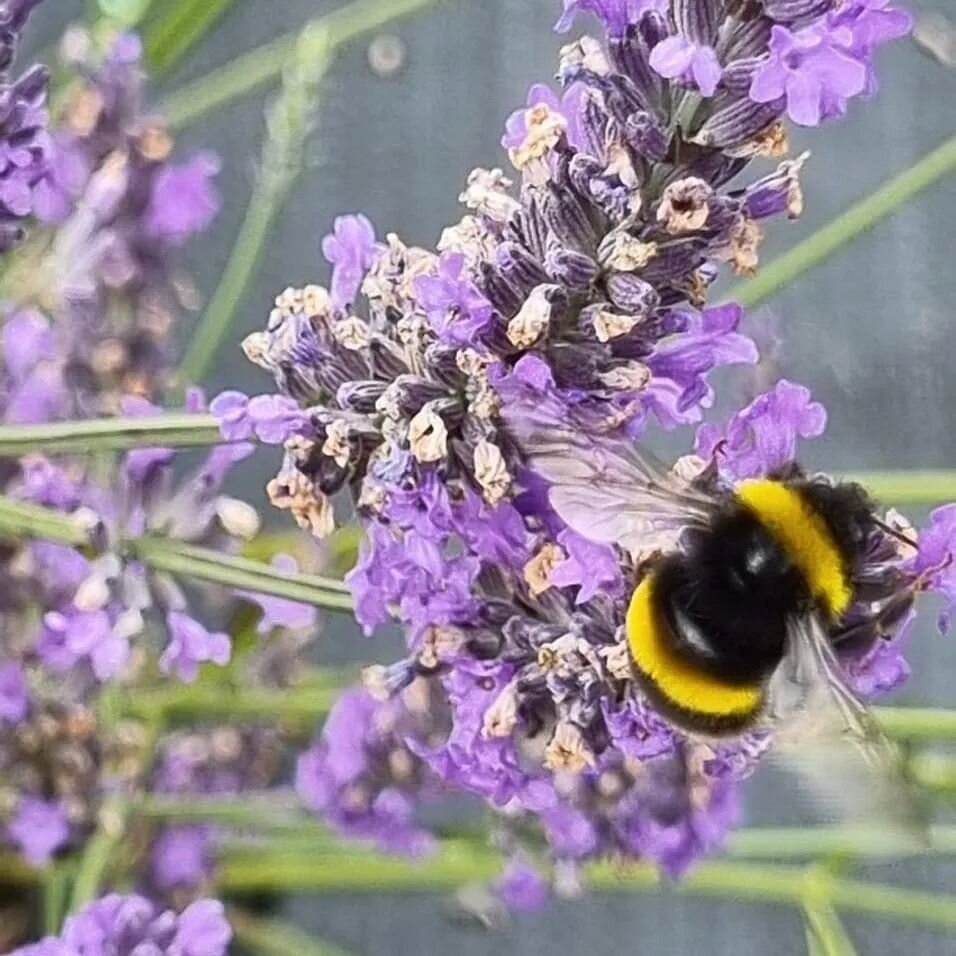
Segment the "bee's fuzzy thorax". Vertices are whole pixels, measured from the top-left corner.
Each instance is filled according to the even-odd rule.
[[[831,523],[819,510],[811,493],[804,493],[803,487],[811,487],[811,483],[793,485],[773,480],[750,480],[742,483],[736,490],[736,497],[759,518],[761,523],[777,540],[803,575],[812,596],[832,620],[839,618],[851,603],[853,595],[848,556],[831,529]]]

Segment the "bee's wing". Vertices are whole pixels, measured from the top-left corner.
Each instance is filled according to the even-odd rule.
[[[633,552],[673,546],[675,533],[686,526],[705,524],[719,503],[717,498],[689,486],[670,473],[654,457],[634,443],[609,434],[597,437],[585,427],[575,427],[560,418],[560,413],[545,402],[532,410],[523,409],[508,422],[520,442],[531,468],[551,484],[550,501],[557,513],[574,531],[594,541],[617,544]]]
[[[916,791],[907,777],[900,756],[871,713],[848,686],[824,625],[815,614],[793,618],[788,628],[788,653],[773,677],[768,693],[770,716],[774,723],[775,755],[797,774],[822,812],[857,832],[863,845],[887,851],[916,850],[927,846],[927,820]]]

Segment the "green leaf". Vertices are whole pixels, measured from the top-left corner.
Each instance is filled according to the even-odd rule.
[[[268,956],[349,956],[348,951],[311,933],[307,934],[294,925],[275,918],[263,918],[237,908],[230,908],[226,913],[237,942],[252,952]]]
[[[164,5],[164,15],[151,24],[144,36],[147,61],[154,76],[167,72],[174,66],[210,31],[229,9],[236,0],[172,0]]]
[[[300,34],[286,64],[282,89],[268,115],[268,136],[263,146],[259,179],[253,190],[239,234],[224,271],[206,311],[192,333],[180,370],[181,382],[199,383],[216,357],[230,327],[236,311],[251,285],[273,226],[299,173],[318,105],[318,87],[331,62],[332,52],[327,29],[311,23]]]
[[[299,32],[293,31],[238,57],[228,64],[175,91],[160,104],[160,109],[172,128],[181,128],[241,97],[277,80],[294,54]],[[327,30],[330,44],[336,50],[357,37],[382,28],[390,23],[435,4],[437,0],[356,0],[350,4],[312,21],[309,25]]]

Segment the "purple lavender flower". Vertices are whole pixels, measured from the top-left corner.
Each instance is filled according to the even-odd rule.
[[[39,943],[16,950],[13,956],[91,956],[102,953],[130,956],[148,953],[158,956],[226,956],[232,934],[222,904],[213,900],[200,900],[191,904],[180,914],[162,910],[145,897],[110,895],[94,901],[67,919],[60,938],[49,937]]]
[[[826,412],[822,405],[811,400],[809,389],[782,379],[771,391],[759,396],[746,408],[733,416],[725,431],[712,424],[702,425],[698,430],[695,445],[696,453],[706,459],[718,454],[720,467],[736,479],[749,478],[775,471],[796,459],[796,439],[817,437],[823,433],[826,423]]]
[[[210,403],[210,411],[219,421],[221,434],[226,441],[243,441],[254,437],[268,444],[281,444],[305,426],[307,418],[294,401],[283,396],[261,395],[250,398],[242,393],[234,391],[224,391]]]
[[[560,863],[611,854],[648,859],[676,875],[719,844],[736,815],[736,783],[755,767],[767,742],[746,736],[705,752],[657,714],[633,679],[624,628],[629,592],[645,557],[573,534],[551,505],[545,480],[533,472],[527,441],[552,424],[565,445],[585,436],[597,455],[621,440],[639,442],[654,419],[668,429],[699,421],[714,399],[708,376],[720,366],[757,362],[755,344],[739,332],[739,306],[706,307],[709,291],[725,261],[742,274],[756,270],[762,219],[802,209],[798,178],[802,157],[751,183],[741,179],[749,158],[785,154],[785,90],[766,105],[747,96],[755,73],[775,63],[756,13],[712,4],[569,0],[560,27],[567,28],[578,12],[597,13],[609,30],[606,50],[587,36],[564,49],[559,71],[564,99],[539,86],[509,122],[504,143],[522,182],[518,188],[498,169],[473,170],[460,197],[468,212],[442,235],[435,254],[391,238],[364,267],[363,301],[351,301],[346,315],[318,285],[284,291],[265,329],[244,343],[247,356],[274,375],[280,394],[309,412],[286,441],[282,468],[269,490],[272,500],[321,537],[334,528],[330,496],[348,487],[367,534],[348,582],[367,633],[394,617],[404,628],[408,656],[376,672],[373,688],[390,702],[347,696],[298,766],[301,799],[345,832],[380,841],[384,818],[404,834],[415,802],[382,761],[401,739],[403,756],[447,785],[544,825]],[[719,429],[701,428],[697,449],[719,466],[694,472],[718,492],[735,479],[793,465],[796,438],[820,434],[826,417],[805,391],[785,381]],[[876,591],[905,610],[917,578],[887,541],[877,535],[866,564]],[[855,678],[886,687],[892,662],[873,642],[893,635],[898,618],[888,615],[879,634],[862,627]],[[425,732],[399,732],[409,714],[387,709],[423,681],[431,688],[430,706],[442,715]],[[231,393],[218,410],[227,439],[251,436],[245,397]],[[792,30],[819,30],[839,57],[850,28],[830,27],[818,9]]]
[[[722,68],[713,47],[703,44],[697,44],[683,36],[675,35],[664,39],[652,49],[649,61],[650,66],[664,78],[692,81],[704,97],[713,96],[722,75]]]
[[[34,797],[22,797],[12,820],[7,827],[7,838],[33,867],[43,867],[51,860],[54,854],[66,844],[69,838],[69,828],[64,807],[60,802],[50,802]]]
[[[373,225],[365,215],[338,216],[333,225],[333,232],[325,237],[322,242],[323,255],[333,267],[331,285],[331,302],[335,311],[346,311],[355,299],[366,273],[376,257],[378,249]]]
[[[6,723],[12,725],[16,725],[26,718],[30,704],[27,683],[22,667],[16,661],[0,661],[0,724]]]
[[[551,584],[560,587],[580,587],[576,599],[577,604],[586,603],[600,593],[620,594],[623,583],[618,559],[612,548],[588,540],[567,528],[557,536],[557,542],[567,556],[565,560],[555,566],[549,578]]]
[[[160,667],[165,674],[173,673],[181,680],[188,683],[195,681],[198,676],[200,663],[211,662],[219,666],[227,665],[231,657],[231,639],[227,634],[220,632],[210,632],[196,620],[181,612],[173,612],[166,617],[171,640],[160,659]]]
[[[554,28],[560,32],[567,32],[571,27],[578,13],[590,12],[602,19],[612,36],[623,34],[629,24],[636,23],[645,12],[654,11],[662,14],[666,12],[668,0],[564,0],[564,13]]]
[[[438,263],[436,274],[420,276],[414,280],[414,291],[420,305],[439,340],[451,346],[468,344],[488,324],[492,313],[492,306],[465,274],[465,258],[463,254],[450,252],[442,255]]]
[[[543,107],[562,120],[566,126],[566,135],[570,144],[577,147],[582,145],[581,118],[583,86],[574,84],[559,97],[548,84],[535,84],[530,88],[527,98],[526,107],[513,112],[506,121],[506,129],[501,141],[503,147],[510,152],[518,149],[526,142],[529,132],[529,122],[534,120],[535,111]]]
[[[845,114],[847,100],[864,92],[867,85],[867,70],[864,64],[850,54],[847,49],[853,42],[852,32],[847,28],[831,29],[821,24],[795,31],[775,23],[771,33],[769,59],[758,67],[753,76],[749,94],[756,103],[772,103],[783,98],[790,118],[799,125],[816,126],[824,119]]]
[[[63,611],[50,611],[44,616],[43,627],[37,645],[37,653],[46,666],[56,673],[65,673],[81,662],[88,662],[96,679],[104,682],[119,675],[129,660],[130,650],[128,638],[116,626],[115,615],[104,609],[80,610],[74,606]]]

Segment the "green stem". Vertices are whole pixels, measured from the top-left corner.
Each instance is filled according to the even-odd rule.
[[[226,913],[236,941],[246,949],[264,956],[350,956],[346,950],[312,934],[306,934],[296,926],[274,918],[262,918],[236,908],[230,908]]]
[[[316,575],[278,571],[270,565],[169,539],[148,536],[127,539],[121,543],[121,550],[157,571],[182,575],[192,579],[300,602],[335,611],[352,611],[353,601],[343,583]],[[16,539],[45,539],[80,547],[93,545],[93,523],[83,513],[67,516],[48,508],[0,497],[0,533]]]
[[[222,443],[217,422],[214,416],[208,414],[167,413],[148,418],[109,418],[24,425],[0,425],[0,457],[16,457],[32,453],[86,453],[154,446],[171,447],[207,446]]]
[[[876,707],[874,712],[884,730],[892,737],[905,740],[931,740],[956,739],[956,711],[940,708],[894,707]]]
[[[261,256],[273,225],[298,175],[305,147],[317,106],[317,88],[331,62],[332,49],[327,29],[321,26],[308,26],[297,38],[287,58],[282,89],[268,117],[269,134],[263,148],[260,176],[255,186],[237,239],[224,272],[206,311],[194,330],[180,369],[181,380],[186,383],[201,382],[228,331],[233,317],[254,278]]]
[[[147,564],[154,570],[177,574],[188,578],[287,599],[335,611],[353,611],[353,602],[346,588],[341,583],[316,575],[279,571],[270,565],[208,549],[157,537],[144,537],[126,541],[127,552]]]
[[[55,864],[49,868],[42,881],[43,919],[44,934],[49,935],[55,935],[59,934],[66,908],[67,891],[69,883],[70,874],[63,864]]]
[[[341,692],[336,688],[288,689],[280,693],[246,688],[234,694],[224,693],[221,687],[194,685],[184,691],[174,687],[151,690],[138,690],[129,699],[125,710],[132,715],[146,716],[159,712],[172,721],[221,717],[274,719],[297,724],[308,730],[326,715]]]
[[[956,169],[956,136],[954,136],[902,173],[883,184],[873,193],[856,203],[828,224],[761,269],[755,277],[731,289],[726,298],[749,308],[759,305],[890,215],[913,198]]]
[[[931,505],[956,499],[956,470],[891,470],[855,472],[848,476],[848,480],[859,482],[878,500],[895,504],[916,505]]]
[[[600,891],[628,893],[666,886],[671,892],[779,903],[802,906],[807,897],[817,899],[822,893],[837,909],[948,930],[956,929],[956,899],[946,895],[829,877],[821,888],[819,875],[793,866],[716,861],[703,863],[678,883],[668,884],[655,870],[640,865],[623,871],[620,867],[602,863],[586,869],[589,884]],[[220,889],[239,895],[261,892],[424,891],[455,889],[466,883],[491,880],[500,872],[501,860],[496,854],[467,844],[443,845],[441,852],[423,862],[343,851],[274,859],[254,850],[224,853],[220,865]]]
[[[235,59],[229,64],[214,71],[174,92],[160,104],[159,109],[173,128],[180,128],[222,107],[230,102],[278,79],[294,52],[298,34],[292,31]],[[312,21],[312,27],[320,27],[327,32],[331,49],[335,50],[364,34],[380,29],[390,23],[434,4],[437,0],[358,0],[354,3]]]
[[[152,77],[159,76],[167,72],[181,60],[183,56],[211,30],[236,0],[176,0],[161,19],[155,20],[145,32],[144,41],[145,50]]]
[[[108,868],[125,835],[128,810],[126,803],[120,797],[112,797],[105,802],[99,813],[99,827],[87,843],[79,860],[70,901],[70,913],[75,911],[98,896]]]
[[[956,795],[956,757],[932,753],[922,753],[912,757],[909,764],[911,773],[917,782],[925,788],[939,793]]]
[[[732,833],[727,842],[726,852],[735,858],[752,859],[808,859],[818,857],[880,857],[899,858],[904,855],[919,855],[923,854],[956,855],[956,826],[935,826],[930,828],[928,845],[924,850],[916,849],[901,854],[899,839],[884,837],[870,829],[856,829],[844,826],[816,826],[818,827],[768,828],[748,827]]]
[[[96,519],[85,513],[68,515],[31,503],[0,497],[0,536],[16,539],[46,539],[78,547],[90,546],[92,527]]]
[[[857,950],[834,908],[827,901],[821,902],[806,902],[804,907],[808,944],[808,952],[813,956],[857,956]]]

